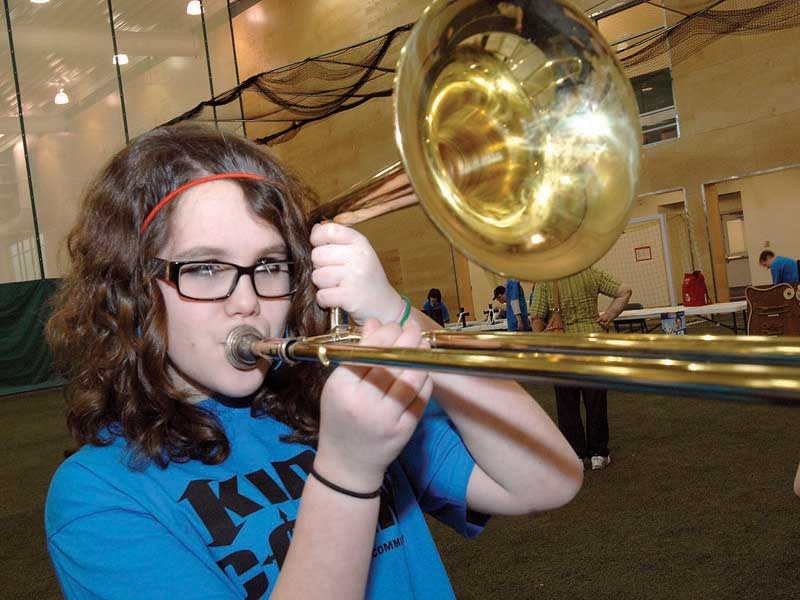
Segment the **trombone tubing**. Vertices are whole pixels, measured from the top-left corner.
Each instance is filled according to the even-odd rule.
[[[431,349],[385,348],[363,346],[352,343],[335,343],[317,342],[314,338],[266,339],[252,342],[248,350],[256,356],[348,365],[380,365],[538,382],[652,392],[779,404],[800,405],[800,338],[759,338],[736,340],[728,338],[705,339],[701,337],[671,338],[664,336],[624,336],[444,333],[428,332],[427,337],[434,343],[448,346]],[[721,341],[710,349],[708,341]],[[614,341],[628,341],[625,345],[613,345]],[[591,346],[592,354],[585,351],[585,346]]]
[[[497,332],[487,333],[476,333],[442,330],[434,330],[424,334],[434,348],[444,348],[530,351],[603,356],[607,355],[696,361],[753,364],[772,364],[800,367],[800,338],[790,337],[779,338],[762,336],[675,336],[640,334],[628,334],[616,335],[594,333],[557,335],[538,333]]]

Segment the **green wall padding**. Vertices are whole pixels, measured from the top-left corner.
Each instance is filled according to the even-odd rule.
[[[60,385],[65,381],[53,370],[51,355],[44,338],[44,325],[50,313],[49,302],[59,283],[58,279],[41,280],[0,284],[0,395],[7,394]]]

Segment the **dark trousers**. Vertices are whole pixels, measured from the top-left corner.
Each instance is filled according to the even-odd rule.
[[[608,446],[609,434],[607,408],[607,390],[603,389],[575,387],[569,386],[555,386],[558,423],[559,429],[580,457],[595,456],[609,456]],[[585,405],[586,419],[586,431],[583,425],[580,408],[581,396]]]

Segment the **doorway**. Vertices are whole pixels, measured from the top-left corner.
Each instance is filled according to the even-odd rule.
[[[744,212],[742,206],[741,193],[737,192],[719,194],[719,206],[729,292],[730,301],[743,300],[745,288],[752,284],[746,240]]]

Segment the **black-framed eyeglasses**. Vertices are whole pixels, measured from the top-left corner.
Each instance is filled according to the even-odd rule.
[[[250,275],[257,296],[268,299],[275,299],[288,297],[294,293],[292,270],[294,261],[287,260],[261,259],[253,265],[247,267],[220,261],[170,261],[159,258],[154,258],[160,267],[157,277],[174,284],[180,297],[196,300],[223,300],[232,295],[242,275]]]

